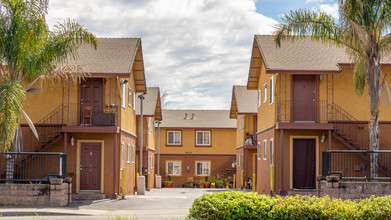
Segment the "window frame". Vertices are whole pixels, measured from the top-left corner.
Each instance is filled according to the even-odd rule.
[[[130,146],[130,144],[127,144],[127,164],[129,164],[131,159]]]
[[[166,145],[171,146],[181,146],[182,144],[182,132],[179,130],[167,130],[166,135],[167,136],[166,139]],[[169,143],[169,134],[170,132],[177,133],[175,132],[179,132],[179,143]],[[175,136],[173,136],[173,141],[175,140]]]
[[[132,97],[131,88],[132,87],[128,86],[128,105],[131,109],[132,106],[131,103],[132,101]]]
[[[200,131],[196,131],[196,138],[195,136],[196,142],[196,146],[211,146],[211,131],[209,130],[210,131],[204,130],[198,130]],[[204,142],[205,139],[204,136],[204,133],[209,133],[209,144],[201,143],[203,144],[198,143],[198,133],[203,133],[202,137]]]
[[[258,89],[258,107],[262,106],[261,105],[261,104],[262,98],[261,100],[262,94],[261,89]]]
[[[122,88],[122,108],[125,108],[126,106],[126,85],[124,84],[120,85],[122,86],[121,90]]]
[[[167,176],[181,176],[182,174],[182,161],[180,160],[166,160],[166,170]],[[168,171],[168,164],[170,163],[179,163],[179,174],[170,174]],[[173,166],[173,171],[174,169],[174,164]]]
[[[263,98],[262,102],[265,103],[267,102],[267,83],[264,83],[263,86],[263,97],[261,98]]]
[[[132,107],[133,105],[133,110],[135,110],[136,100],[136,96],[135,92],[131,93],[133,94],[133,102]]]
[[[269,93],[269,103],[272,104],[274,103],[274,76],[271,76],[269,82],[270,83],[269,90],[270,90]]]
[[[211,161],[200,160],[196,160],[195,163],[195,176],[204,176],[204,177],[212,175],[211,174]],[[198,163],[207,164],[209,164],[208,174],[204,174],[203,171],[203,167],[201,167],[202,169],[201,174],[198,174],[197,170],[198,172],[197,166]]]
[[[263,141],[263,160],[266,160],[267,159],[267,155],[266,150],[267,152],[266,148],[266,145],[267,141],[265,138]]]

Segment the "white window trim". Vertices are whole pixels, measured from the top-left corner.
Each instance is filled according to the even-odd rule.
[[[166,172],[168,176],[181,176],[182,166],[182,161],[178,161],[172,160],[174,161],[166,161]],[[179,174],[169,174],[168,171],[168,164],[170,163],[179,163]]]
[[[131,159],[131,155],[130,151],[131,149],[130,148],[130,144],[128,144],[127,147],[127,163],[129,164]]]
[[[270,153],[269,151],[270,159],[270,165],[273,166],[274,164],[274,157],[273,159],[274,153],[273,155],[274,148],[273,143],[273,139],[270,139],[269,142],[269,147]]]
[[[261,160],[261,142],[258,142],[257,147],[257,159],[260,160]]]
[[[135,163],[135,159],[136,149],[135,145],[132,145],[132,163],[134,164]]]
[[[124,84],[120,85],[122,86],[122,107],[125,108],[126,102],[126,85]]]
[[[270,86],[269,91],[270,89],[269,98],[269,103],[272,104],[274,103],[274,76],[271,76],[270,79]]]
[[[267,141],[265,138],[263,141],[263,160],[266,160],[267,159],[266,146]]]
[[[211,162],[209,161],[196,161],[196,165],[195,163],[196,167],[195,168],[196,176],[210,176],[211,172]],[[198,163],[209,164],[208,174],[198,174],[197,171],[197,165]]]
[[[196,131],[196,146],[211,146],[211,131]],[[197,136],[198,138],[198,133],[203,133],[203,140],[205,139],[204,137],[205,133],[209,133],[209,142],[208,144],[202,143],[200,143],[202,144],[198,143],[198,139]]]
[[[124,155],[124,145],[125,145],[122,141],[121,146],[121,156],[120,160],[122,160],[120,162],[121,170],[125,167],[124,158],[125,160]]]
[[[132,96],[130,95],[132,95],[131,91],[131,87],[129,85],[128,87],[128,106],[131,107],[132,105],[131,104],[132,100]]]
[[[135,92],[131,93],[133,94],[133,102],[132,107],[133,105],[133,110],[135,110],[136,96]]]
[[[258,89],[258,107],[262,106],[261,105],[261,98],[262,96],[261,89]]]
[[[166,135],[167,133],[167,143],[166,141],[167,145],[179,145],[183,144],[181,142],[181,131],[167,131]],[[179,134],[179,143],[169,143],[169,137],[168,139],[169,135],[168,136],[169,132],[174,132],[174,133],[178,132]],[[174,134],[173,140],[175,140],[175,136]]]
[[[267,84],[266,82],[263,86],[263,100],[262,100],[264,104],[267,100]]]

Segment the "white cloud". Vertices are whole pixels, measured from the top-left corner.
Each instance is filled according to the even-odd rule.
[[[316,7],[313,9],[323,11],[335,18],[338,19],[339,15],[339,12],[338,3],[336,3],[331,5],[329,4],[322,4],[317,7]]]
[[[306,0],[306,3],[320,3],[328,0]]]
[[[66,0],[51,0],[48,18],[49,25],[70,17],[78,21],[99,37],[141,37],[142,41],[147,81],[147,86],[159,86],[167,89],[169,94],[166,100],[170,102],[170,108],[216,109],[229,109],[233,84],[246,84],[253,39],[254,34],[271,34],[277,21],[257,13],[253,0],[202,0],[198,1],[184,0],[135,0],[131,1],[123,0]]]

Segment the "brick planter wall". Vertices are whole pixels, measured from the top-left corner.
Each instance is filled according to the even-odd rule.
[[[53,178],[55,179],[51,179],[50,184],[0,184],[0,206],[15,206],[38,207],[60,207],[66,205],[72,201],[71,194],[71,184],[68,180],[69,183],[63,183],[63,179],[57,179]]]
[[[372,195],[377,196],[385,196],[391,194],[391,183],[387,182],[341,182],[343,181],[336,182],[332,182],[324,180],[319,181],[319,195],[322,196],[328,195],[330,198],[353,199],[362,199],[371,197]]]

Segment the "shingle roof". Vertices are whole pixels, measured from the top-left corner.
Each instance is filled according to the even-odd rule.
[[[298,39],[292,43],[290,40],[286,40],[281,43],[281,47],[277,47],[272,35],[256,35],[255,40],[259,48],[262,58],[267,70],[301,70],[308,71],[312,70],[319,71],[340,71],[339,63],[350,63],[350,59],[346,54],[344,49],[318,41],[311,40],[310,38]]]
[[[258,95],[256,90],[248,90],[246,85],[233,85],[233,90],[231,102],[230,117],[232,118],[236,118],[236,114],[256,114],[257,112],[257,101]]]
[[[162,122],[161,127],[182,128],[236,128],[236,119],[230,119],[229,116],[230,110],[163,110],[163,118]]]
[[[76,60],[70,60],[67,64],[76,65],[80,65],[86,73],[129,73],[132,68],[134,60],[141,42],[141,38],[98,38],[98,45],[96,51],[92,46],[84,44],[79,47],[78,52],[79,58]]]
[[[143,115],[149,115],[149,116],[153,115],[157,116],[156,120],[160,120],[161,118],[161,109],[160,96],[159,87],[148,87],[147,90],[147,94],[143,96],[145,97],[145,98],[143,102]],[[141,106],[140,99],[137,97],[142,93],[137,93],[136,98],[136,113],[137,115],[141,115]]]

